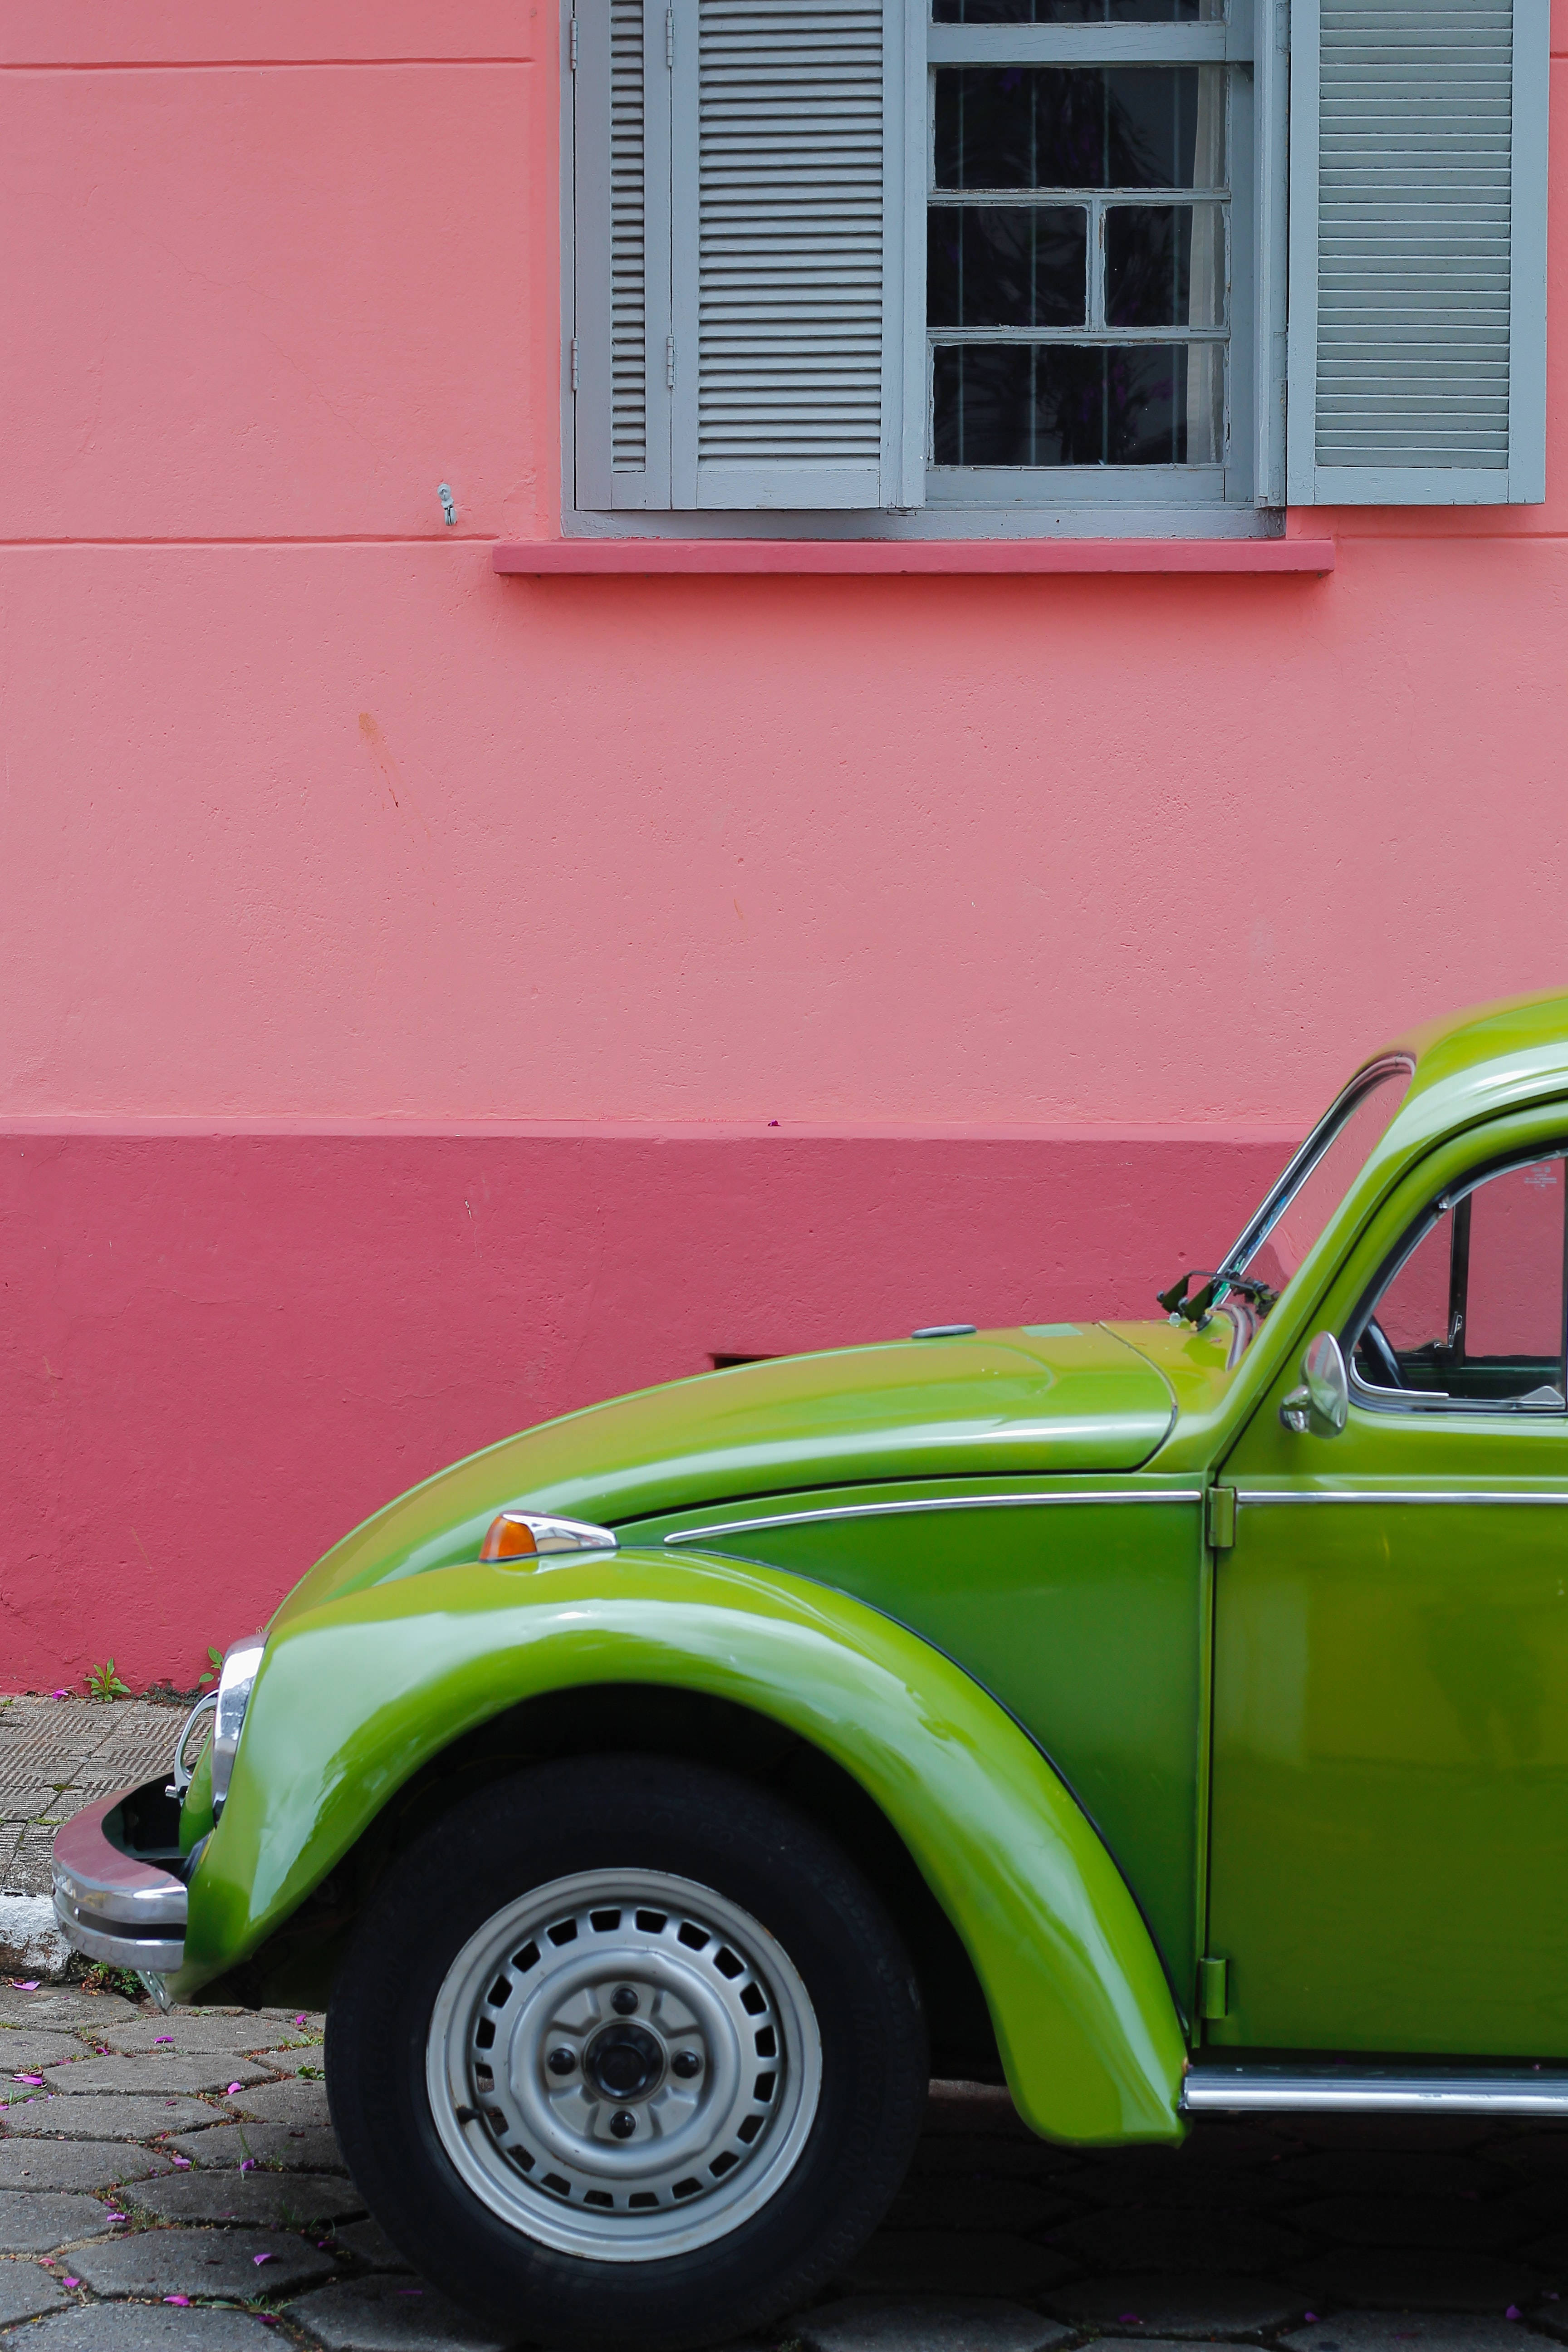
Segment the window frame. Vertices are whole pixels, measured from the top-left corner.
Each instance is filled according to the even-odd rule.
[[[1225,326],[1222,335],[1178,330],[1114,330],[1094,320],[1093,288],[1104,266],[1093,250],[1095,228],[1111,205],[1123,202],[1197,205],[1216,199],[1210,191],[1027,191],[1011,195],[979,190],[966,199],[978,204],[1083,203],[1089,214],[1089,303],[1083,329],[995,330],[934,327],[923,322],[926,509],[1012,507],[1111,508],[1132,504],[1188,509],[1256,506],[1253,363],[1256,241],[1251,220],[1239,218],[1255,202],[1256,99],[1251,84],[1252,45],[1237,20],[1250,18],[1252,0],[1230,0],[1226,16],[1189,24],[1031,26],[928,24],[926,30],[925,221],[944,200],[961,205],[966,194],[937,188],[933,154],[937,74],[946,68],[1211,66],[1222,73],[1225,112]],[[1226,352],[1225,453],[1216,464],[1009,467],[942,466],[934,458],[933,376],[936,349],[967,343],[1109,345],[1219,340]]]
[[[1407,1419],[1432,1420],[1460,1414],[1471,1420],[1491,1417],[1511,1424],[1568,1423],[1568,1136],[1545,1148],[1539,1144],[1510,1150],[1468,1170],[1442,1188],[1425,1206],[1383,1261],[1346,1319],[1340,1338],[1352,1402],[1361,1410]],[[1517,1402],[1436,1395],[1431,1392],[1387,1389],[1363,1381],[1356,1368],[1355,1350],[1388,1287],[1444,1215],[1458,1211],[1481,1186],[1499,1176],[1552,1160],[1563,1165],[1563,1264],[1557,1363],[1563,1391],[1563,1402],[1521,1410]],[[1453,1227],[1449,1245],[1450,1320],[1452,1316]],[[1468,1272],[1467,1230],[1467,1307]]]
[[[1236,419],[1223,467],[1148,466],[1020,468],[939,468],[926,457],[923,504],[904,509],[665,509],[586,505],[578,477],[592,470],[579,445],[576,291],[578,173],[572,50],[574,0],[561,0],[561,39],[562,529],[566,537],[890,541],[1279,538],[1284,533],[1282,386],[1284,369],[1285,89],[1284,0],[1229,0],[1227,19],[1202,24],[980,27],[931,24],[931,0],[905,0],[925,46],[923,142],[930,142],[931,77],[953,36],[997,35],[1040,54],[1033,61],[1097,63],[1219,62],[1226,73],[1231,324],[1226,410]],[[910,336],[926,356],[926,447],[930,448],[930,337],[923,315]],[[1278,11],[1279,39],[1253,44],[1253,18],[1271,24]],[[927,202],[922,198],[918,220],[904,225],[924,255]]]

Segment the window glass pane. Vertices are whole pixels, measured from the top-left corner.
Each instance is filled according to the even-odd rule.
[[[944,189],[1181,189],[1224,186],[1223,68],[1142,67],[940,68],[935,77],[933,157],[936,186]]]
[[[1355,1347],[1355,1371],[1363,1384],[1450,1406],[1489,1409],[1560,1410],[1563,1406],[1564,1177],[1562,1160],[1551,1157],[1483,1181],[1442,1213],[1385,1286]]]
[[[1449,1321],[1451,1219],[1445,1215],[1427,1232],[1384,1290],[1373,1316],[1392,1349],[1402,1357],[1438,1349],[1447,1341]],[[1363,1349],[1357,1356],[1357,1370],[1375,1385],[1386,1385],[1382,1366]]]
[[[1165,465],[1208,461],[1189,454],[1189,348],[1180,344],[1102,346],[939,344],[933,355],[933,457],[942,466]],[[1205,354],[1198,371],[1201,377],[1209,365]]]
[[[932,21],[946,24],[1033,24],[1191,23],[1220,20],[1224,16],[1223,0],[933,0]]]
[[[1247,1234],[1225,1261],[1282,1290],[1321,1236],[1399,1107],[1410,1082],[1410,1072],[1402,1069],[1379,1075],[1349,1098],[1336,1100],[1303,1150],[1316,1144],[1316,1155],[1283,1200],[1278,1187],[1247,1231],[1261,1235],[1248,1249]]]
[[[1219,205],[1112,205],[1105,215],[1105,318],[1110,327],[1217,325],[1222,322],[1225,289],[1223,214]]]
[[[1563,1188],[1562,1162],[1552,1159],[1504,1172],[1479,1187],[1470,1197],[1468,1297],[1462,1343],[1466,1359],[1523,1359],[1533,1364],[1556,1360],[1563,1332]]]
[[[1086,318],[1087,213],[1080,207],[936,205],[930,209],[928,235],[928,304],[930,323],[941,326],[1036,326],[1082,325]]]

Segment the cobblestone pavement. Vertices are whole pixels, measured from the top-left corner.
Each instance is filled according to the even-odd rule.
[[[1514,2352],[1526,2341],[1568,2343],[1568,2128],[1452,2120],[1202,2120],[1181,2150],[1072,2151],[1041,2144],[1026,2132],[1000,2090],[937,2084],[912,2171],[881,2232],[812,2310],[792,2315],[756,2352],[1074,2352],[1077,2347],[1175,2348],[1205,2338],[1315,2352]],[[108,1991],[0,1984],[0,2352],[242,2352],[268,2342],[361,2352],[501,2352],[490,2337],[405,2268],[358,2201],[331,2132],[321,2074],[323,2020],[297,2011],[156,2011]],[[27,1805],[26,1830],[163,1767],[178,1717],[163,1707],[0,1703],[0,1773]]]
[[[140,1700],[92,1704],[79,1696],[59,1700],[47,1696],[0,1697],[0,1894],[44,1895],[51,1888],[49,1857],[55,1830],[62,1821],[95,1799],[142,1782],[167,1767],[184,1709]]]

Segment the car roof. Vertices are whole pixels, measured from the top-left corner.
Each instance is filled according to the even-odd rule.
[[[1371,1061],[1403,1054],[1415,1065],[1408,1093],[1372,1159],[1378,1163],[1407,1159],[1430,1145],[1439,1135],[1479,1119],[1568,1093],[1568,993],[1556,992],[1489,1003],[1410,1030]]]

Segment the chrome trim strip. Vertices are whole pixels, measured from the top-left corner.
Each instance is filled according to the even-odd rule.
[[[1222,2069],[1205,2066],[1189,2071],[1184,2083],[1180,2105],[1184,2113],[1312,2112],[1324,2113],[1507,2114],[1568,2116],[1568,2072],[1425,2073],[1387,2071],[1358,2075],[1343,2070],[1326,2072],[1242,2067]]]
[[[163,1866],[126,1853],[112,1843],[103,1826],[107,1816],[138,1790],[131,1790],[103,1799],[78,1812],[57,1832],[53,1851],[53,1898],[56,1918],[68,1943],[89,1957],[132,1969],[170,1971],[182,1966],[189,1896],[184,1884]]]
[[[925,1498],[817,1508],[714,1524],[670,1532],[662,1539],[666,1547],[704,1541],[710,1538],[798,1524],[888,1515],[972,1508],[1030,1507],[1079,1504],[1202,1502],[1202,1488],[1186,1489],[1080,1492]]]
[[[1560,1493],[1473,1490],[1250,1490],[1236,1488],[1237,1507],[1335,1504],[1393,1504],[1494,1507],[1512,1506],[1568,1507],[1568,1491]]]

